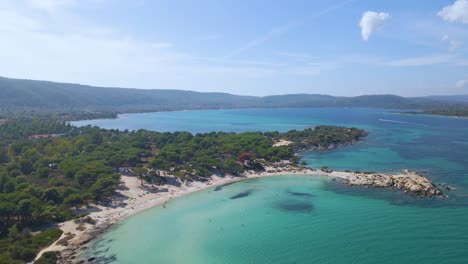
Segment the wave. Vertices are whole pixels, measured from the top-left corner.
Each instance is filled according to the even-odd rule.
[[[382,119],[378,119],[378,121],[385,122],[395,123],[404,124],[416,125],[421,126],[428,126],[424,124],[415,123],[400,121],[396,120]]]

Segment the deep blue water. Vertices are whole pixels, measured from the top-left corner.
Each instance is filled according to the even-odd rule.
[[[344,169],[387,172],[396,171],[407,168],[428,173],[428,177],[439,183],[449,184],[456,188],[451,194],[458,197],[468,197],[468,126],[468,119],[423,115],[408,115],[400,114],[395,110],[359,108],[332,108],[304,109],[249,109],[164,112],[120,115],[118,119],[109,119],[73,122],[76,125],[95,125],[106,128],[127,129],[131,130],[144,129],[159,131],[189,131],[195,133],[217,131],[241,132],[246,131],[286,131],[292,129],[300,129],[321,124],[358,127],[370,131],[369,136],[360,144],[330,151],[314,152],[306,153],[303,158],[313,167],[319,167],[326,165],[333,169]],[[468,203],[457,198],[457,203]]]

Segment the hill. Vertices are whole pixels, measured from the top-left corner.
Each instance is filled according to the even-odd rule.
[[[118,88],[107,88],[65,83],[59,83],[44,81],[24,80],[4,78],[0,78],[0,105],[4,108],[15,109],[56,110],[68,110],[113,111],[159,110],[184,109],[245,107],[247,103],[251,106],[256,97],[240,96],[222,93],[202,93],[190,91],[174,90],[153,90]]]
[[[442,101],[455,102],[468,102],[468,95],[441,95],[439,96],[430,96],[424,97],[424,98],[432,100]]]
[[[444,106],[450,103],[446,100],[434,98],[408,98],[392,95],[369,95],[353,97],[336,97],[327,95],[311,94],[292,94],[268,96],[263,97],[234,95],[226,93],[206,93],[180,90],[115,88],[97,87],[84,85],[43,81],[15,79],[0,77],[0,112],[8,113],[32,112],[37,113],[97,113],[110,112],[114,113],[201,109],[242,108],[314,107],[371,107],[401,109],[425,109]],[[94,118],[86,115],[80,118]]]

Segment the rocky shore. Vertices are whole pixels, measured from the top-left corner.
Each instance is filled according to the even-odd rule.
[[[444,193],[434,184],[427,178],[415,172],[410,172],[407,170],[403,170],[402,174],[394,175],[390,175],[375,173],[371,173],[353,172],[344,174],[339,174],[339,178],[346,184],[360,186],[368,186],[380,188],[390,188],[403,191],[415,196],[428,197],[445,197]]]
[[[416,172],[411,172],[406,169],[402,170],[400,174],[386,174],[370,172],[361,172],[322,170],[305,168],[292,166],[288,164],[277,164],[266,172],[271,173],[279,173],[283,174],[292,173],[300,173],[308,175],[323,175],[339,179],[345,184],[357,186],[366,186],[378,188],[387,188],[396,190],[400,190],[411,195],[423,197],[445,197],[445,195],[442,191],[442,188],[449,191],[451,187],[440,185],[438,186],[433,183],[426,177]]]

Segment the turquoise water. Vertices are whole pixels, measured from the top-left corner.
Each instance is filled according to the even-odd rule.
[[[307,153],[302,157],[312,166],[327,165],[335,169],[351,169],[385,171],[396,171],[405,168],[427,172],[427,176],[437,183],[445,183],[456,188],[448,193],[449,199],[420,199],[386,190],[347,187],[326,179],[296,176],[270,178],[228,185],[219,191],[208,190],[173,201],[165,208],[158,207],[139,214],[126,220],[92,244],[84,254],[110,260],[116,263],[397,263],[468,263],[468,138],[468,119],[396,114],[386,110],[366,109],[245,109],[241,110],[195,111],[121,115],[119,119],[75,122],[76,126],[90,124],[108,128],[131,129],[144,128],[159,131],[177,131],[205,132],[214,130],[238,132],[299,129],[319,124],[354,126],[371,131],[370,135],[360,144],[335,150]],[[248,191],[248,196],[236,200],[229,197]]]

